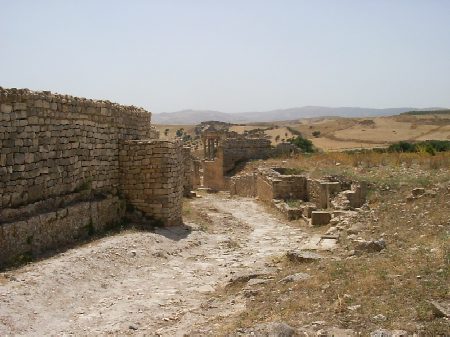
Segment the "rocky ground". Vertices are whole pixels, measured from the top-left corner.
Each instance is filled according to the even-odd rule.
[[[448,316],[450,203],[448,182],[441,182],[416,191],[409,185],[395,191],[385,186],[372,192],[368,205],[324,227],[312,228],[303,220],[288,222],[257,200],[242,198],[230,198],[227,193],[209,194],[185,202],[186,226],[152,231],[128,230],[98,239],[56,255],[0,274],[0,335],[121,335],[202,336],[206,335],[263,336],[345,336],[371,333],[375,336],[402,336],[415,332],[444,335],[450,333]]]
[[[203,327],[211,317],[225,316],[242,311],[246,302],[233,297],[228,299],[212,297],[216,289],[227,284],[232,280],[247,280],[257,277],[273,277],[278,271],[271,259],[304,244],[315,245],[319,249],[323,248],[315,236],[281,222],[266,212],[262,206],[250,199],[229,199],[225,194],[204,196],[188,204],[209,219],[206,232],[197,224],[188,222],[185,227],[159,229],[154,232],[128,231],[92,242],[46,259],[0,274],[0,335],[34,335],[129,334],[182,335],[198,327]]]

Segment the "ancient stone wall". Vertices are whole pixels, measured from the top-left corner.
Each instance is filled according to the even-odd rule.
[[[121,168],[121,174],[120,183],[121,189],[127,202],[143,212],[146,216],[158,219],[162,221],[164,225],[178,225],[182,223],[182,203],[184,179],[183,154],[183,150],[181,142],[176,142],[157,140],[150,140],[148,141],[125,141],[121,143],[119,159]]]
[[[300,174],[289,174],[293,170],[282,168],[259,168],[256,172],[243,174],[235,176],[230,179],[230,195],[249,196],[254,196],[260,198],[259,199],[272,205],[282,213],[290,220],[297,219],[303,216],[309,219],[314,212],[314,219],[313,224],[322,224],[325,220],[329,221],[330,215],[330,211],[316,211],[317,209],[324,210],[333,209],[343,210],[359,208],[365,203],[367,192],[367,184],[364,182],[352,182],[347,179],[343,179],[340,177],[325,177],[321,180],[316,179],[312,179]]]
[[[55,198],[50,202],[60,204],[55,208],[51,205],[52,210],[48,211],[44,208],[50,204],[46,201],[32,207],[28,206],[4,214],[4,219],[9,221],[0,225],[0,267],[12,263],[25,261],[49,249],[55,248],[68,244],[119,223],[125,213],[125,205],[117,196],[83,201],[72,203],[74,196]]]
[[[274,199],[273,188],[273,184],[271,180],[266,176],[260,172],[259,171],[257,176],[256,183],[256,195],[259,199],[263,201],[270,202]]]
[[[190,147],[185,146],[182,150],[183,156],[183,162],[182,162],[184,169],[183,194],[186,198],[191,196],[191,191],[193,190],[194,186],[194,163],[193,158]]]
[[[318,208],[327,208],[328,202],[328,197],[326,187],[323,183],[322,185],[320,180],[310,179],[309,179],[307,183],[307,200],[316,204]]]
[[[270,201],[273,199],[280,199],[284,200],[291,199],[296,199],[307,200],[307,177],[300,175],[285,175],[280,173],[273,169],[259,169],[257,173],[239,175],[231,178],[230,185],[230,190],[232,195],[249,196],[258,196],[259,199],[266,201]]]
[[[203,184],[207,187],[218,190],[228,189],[230,182],[230,176],[239,163],[252,159],[259,159],[268,158],[272,152],[270,141],[263,138],[227,138],[220,141],[217,149],[214,149],[215,157],[213,160],[205,160],[203,163]]]
[[[234,169],[237,163],[251,159],[264,159],[270,157],[272,150],[270,140],[262,138],[227,138],[220,143],[219,151],[223,151],[223,162],[224,174],[228,173]]]
[[[4,89],[0,88],[0,265],[21,255],[34,255],[45,250],[69,243],[86,234],[121,221],[124,215],[126,201],[122,196],[129,197],[128,203],[142,209],[146,215],[159,219],[166,224],[181,224],[181,198],[185,174],[181,144],[149,139],[159,136],[155,129],[150,126],[150,113],[134,106],[124,106],[106,101],[98,101],[47,92],[33,92],[26,89]]]
[[[194,159],[193,162],[193,187],[194,189],[200,187],[202,184],[201,179],[201,175],[200,170],[202,166],[202,164],[200,160],[198,159]]]
[[[256,185],[257,176],[254,172],[249,174],[245,174],[237,176],[231,178],[230,183],[230,193],[233,197],[233,195],[237,195],[245,197],[255,197],[257,194],[257,183]]]
[[[106,101],[96,101],[64,95],[58,95],[47,92],[33,92],[25,89],[21,90],[0,88],[0,191],[1,189],[0,207],[15,207],[47,198],[72,192],[87,186],[95,191],[115,193],[119,180],[118,147],[119,139],[144,139],[150,137],[150,114],[142,109],[131,106],[123,106]]]
[[[298,199],[305,200],[307,196],[306,184],[307,180],[306,176],[290,175],[280,176],[273,180],[273,195],[275,199],[281,199],[285,200],[290,199]]]
[[[203,185],[209,188],[217,190],[223,190],[227,189],[226,179],[224,175],[223,164],[223,159],[221,151],[218,157],[215,158],[215,160],[207,160],[203,161]]]

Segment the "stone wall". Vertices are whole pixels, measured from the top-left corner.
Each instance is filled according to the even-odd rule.
[[[266,202],[270,202],[274,199],[273,186],[272,181],[265,176],[259,171],[256,180],[256,189],[255,193],[257,197],[261,200]],[[232,181],[234,178],[233,176]]]
[[[310,201],[317,205],[318,208],[327,208],[328,200],[326,190],[326,186],[322,184],[319,180],[311,179],[307,181],[307,189],[308,201]]]
[[[182,203],[184,179],[183,154],[182,142],[176,142],[157,140],[150,140],[148,141],[125,141],[121,143],[120,155],[119,159],[121,167],[121,171],[120,186],[125,198],[128,202],[147,216],[161,220],[164,225],[177,225],[182,223]]]
[[[181,223],[181,199],[185,174],[181,144],[151,139],[159,135],[150,124],[150,113],[134,106],[124,106],[106,101],[98,101],[47,92],[33,92],[26,89],[4,89],[0,88],[0,265],[21,255],[34,255],[73,241],[89,232],[102,229],[121,220],[124,215],[126,202],[142,210],[148,216],[159,219],[168,225]]]
[[[219,156],[214,159],[216,160],[207,160],[203,161],[203,186],[216,190],[223,190],[227,189],[227,185],[225,175],[224,177],[223,160],[222,153],[219,153]]]
[[[279,168],[260,168],[255,172],[235,176],[230,179],[230,194],[242,196],[246,197],[253,196],[276,207],[280,211],[290,220],[299,218],[300,216],[311,217],[312,211],[319,209],[325,210],[330,208],[341,209],[352,209],[361,207],[366,202],[367,186],[366,182],[353,182],[345,180],[340,177],[325,177],[321,180],[316,179],[312,179],[300,174],[289,174],[290,170]]]
[[[249,196],[258,196],[259,199],[266,201],[270,201],[273,199],[280,199],[284,200],[291,199],[296,199],[307,200],[307,178],[302,175],[285,175],[280,173],[274,169],[266,169],[259,169],[257,173],[239,175],[231,178],[230,183],[230,190],[232,195]]]
[[[219,145],[215,151],[215,156],[214,160],[205,160],[203,163],[203,185],[216,190],[223,190],[229,188],[230,176],[239,163],[252,159],[262,159],[270,157],[272,150],[270,140],[262,138],[227,138],[220,141]]]
[[[256,182],[257,176],[255,173],[245,174],[233,177],[230,182],[230,195],[237,195],[245,197],[255,197],[257,194],[257,189]]]
[[[144,139],[150,137],[150,113],[134,106],[123,106],[107,101],[96,101],[64,95],[58,95],[47,92],[34,92],[24,89],[0,89],[0,191],[1,189],[0,207],[15,207],[58,195],[74,192],[87,184],[95,191],[115,193],[117,189],[119,180],[118,148],[120,139]]]
[[[237,163],[251,159],[264,159],[270,157],[272,152],[270,140],[262,138],[227,138],[221,142],[219,149],[223,154],[223,166],[225,175],[234,169]]]
[[[193,187],[194,189],[200,187],[202,184],[201,179],[201,175],[200,170],[202,166],[202,164],[200,160],[196,158],[193,161]]]
[[[194,162],[190,147],[184,146],[182,150],[183,156],[183,161],[184,173],[183,180],[184,178],[183,185],[183,196],[188,197],[192,196],[191,195],[191,191],[193,190],[194,186]]]
[[[10,211],[9,216],[20,216],[16,219],[0,225],[0,268],[11,263],[25,261],[49,249],[56,248],[68,244],[119,223],[124,215],[125,209],[124,203],[117,196],[83,201],[72,204],[64,202],[64,200],[55,200],[51,202],[61,202],[60,206],[50,211],[44,210],[42,202],[33,207],[28,206],[17,210],[16,214]],[[5,220],[9,219],[5,212]]]

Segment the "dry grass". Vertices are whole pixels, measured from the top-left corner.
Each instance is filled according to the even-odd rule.
[[[290,158],[278,158],[270,159],[264,162],[259,161],[248,163],[244,170],[252,170],[256,167],[263,165],[268,166],[285,167],[299,169],[314,177],[320,177],[325,175],[342,174],[358,179],[363,179],[380,186],[386,183],[390,184],[394,187],[417,183],[421,185],[428,185],[436,182],[450,180],[450,152],[439,153],[434,156],[427,153],[354,153],[332,152],[330,153],[320,153],[308,155],[301,155]]]
[[[371,211],[362,213],[358,221],[365,225],[359,235],[365,239],[377,239],[384,236],[388,248],[380,253],[351,256],[347,253],[354,247],[352,241],[347,239],[345,232],[341,235],[340,250],[334,254],[335,259],[324,259],[312,264],[296,264],[280,258],[281,271],[273,281],[264,285],[264,289],[248,301],[246,310],[238,316],[220,320],[221,330],[218,334],[225,335],[241,328],[247,328],[261,322],[284,321],[295,327],[305,326],[317,321],[325,321],[327,326],[353,329],[365,335],[379,328],[406,330],[410,332],[422,331],[430,335],[450,335],[449,320],[435,317],[428,300],[450,300],[450,201],[448,188],[450,180],[450,153],[444,153],[433,156],[426,154],[358,154],[330,153],[280,160],[270,160],[264,165],[302,168],[315,175],[327,173],[352,175],[353,177],[372,181],[372,191],[369,202]],[[419,185],[437,189],[437,197],[423,197],[412,202],[405,202],[411,190]],[[284,277],[299,272],[311,274],[311,279],[286,284],[277,282]],[[245,284],[223,289],[230,296],[236,295]]]
[[[331,117],[325,118],[309,118],[298,121],[285,121],[266,123],[253,123],[245,125],[233,125],[230,130],[240,133],[256,129],[267,129],[265,133],[270,137],[274,146],[283,139],[287,139],[293,136],[291,129],[299,132],[305,137],[312,140],[316,147],[325,151],[334,151],[363,148],[384,147],[391,143],[403,140],[423,140],[434,139],[445,140],[450,139],[450,114],[444,115],[404,115],[384,117],[350,118]],[[187,134],[195,137],[193,125],[155,125],[163,139],[174,139],[176,130],[183,128]],[[320,138],[315,138],[312,134],[316,131],[320,131]],[[164,135],[167,128],[167,136]],[[279,140],[275,141],[278,135]]]

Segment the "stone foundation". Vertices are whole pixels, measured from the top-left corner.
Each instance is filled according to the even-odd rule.
[[[37,213],[27,214],[25,209],[23,213],[10,211],[8,216],[19,216],[19,220],[13,220],[0,224],[0,268],[8,264],[28,259],[38,255],[50,249],[54,249],[74,242],[97,232],[101,232],[106,228],[118,224],[125,214],[125,204],[116,196],[108,196],[101,199],[80,201],[73,204],[65,205],[52,211],[44,211],[39,207],[28,207],[28,211]]]
[[[346,209],[359,208],[365,203],[367,191],[367,186],[365,182],[351,182],[335,177],[325,177],[321,180],[316,179],[312,179],[300,174],[284,174],[291,171],[281,168],[261,168],[254,172],[235,176],[230,179],[230,194],[246,197],[257,197],[258,199],[271,204],[282,213],[290,220],[298,219],[302,216],[310,219],[315,212],[314,224],[321,224],[328,215],[323,215],[315,210],[325,210],[330,208],[341,209]]]

